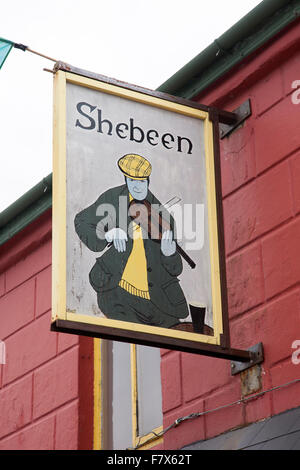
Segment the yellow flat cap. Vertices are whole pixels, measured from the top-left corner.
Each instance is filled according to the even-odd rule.
[[[118,160],[118,165],[123,174],[133,179],[139,180],[148,178],[150,176],[152,169],[150,162],[145,158],[139,155],[135,154],[126,154]]]

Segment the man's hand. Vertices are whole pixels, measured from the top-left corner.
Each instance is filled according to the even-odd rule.
[[[176,244],[174,240],[173,239],[173,235],[172,231],[168,230],[163,233],[161,241],[161,249],[162,253],[166,256],[170,256],[174,254],[176,250]]]
[[[105,238],[108,243],[109,243],[113,242],[114,246],[118,252],[125,252],[126,250],[126,243],[128,239],[127,236],[126,232],[120,228],[114,228],[105,233]]]

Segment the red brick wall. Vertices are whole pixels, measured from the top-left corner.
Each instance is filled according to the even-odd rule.
[[[85,393],[85,400],[92,402],[92,398],[84,388],[85,380],[79,381],[79,372],[85,364],[88,372],[93,362],[91,346],[91,342],[76,336],[50,332],[51,310],[51,213],[49,211],[1,248],[0,257],[0,339],[6,343],[6,363],[0,367],[0,449],[74,449],[91,446],[91,430],[86,430],[86,436],[80,441],[79,425],[82,420],[87,422],[91,415],[90,410],[83,410],[80,400],[81,388]],[[91,372],[90,379],[94,380]]]
[[[221,142],[222,181],[231,343],[235,348],[245,348],[262,341],[266,359],[262,368],[262,385],[264,390],[300,377],[300,366],[291,362],[291,343],[300,337],[300,264],[299,260],[300,232],[300,107],[291,103],[291,83],[300,77],[300,27],[296,24],[203,95],[198,97],[199,102],[232,110],[246,99],[251,98],[253,113],[243,126]],[[0,249],[0,339],[6,342],[6,365],[0,365],[0,449],[65,449],[90,448],[92,444],[92,398],[93,372],[92,341],[87,338],[50,332],[51,284],[51,218],[48,212]],[[196,412],[208,411],[241,398],[240,376],[231,377],[229,361],[163,350],[161,356],[164,423],[165,428],[178,418]],[[300,405],[300,386],[294,385],[264,395],[259,398],[187,421],[165,434],[163,448],[175,449],[199,440],[209,438],[229,429],[246,424]]]
[[[252,106],[252,116],[229,137],[221,141],[221,159],[222,183],[231,343],[233,347],[245,349],[261,341],[264,347],[265,359],[262,368],[262,386],[263,390],[300,378],[300,365],[293,364],[291,358],[293,341],[300,338],[300,106],[292,103],[292,82],[300,78],[300,26],[298,22],[238,67],[226,78],[197,98],[200,103],[212,105],[231,111],[250,97]],[[168,426],[178,418],[197,412],[207,411],[241,399],[241,385],[239,376],[231,376],[229,361],[170,351],[162,351],[162,374],[164,427]],[[164,449],[175,449],[196,441],[209,438],[227,430],[253,422],[294,407],[300,406],[300,383],[265,394],[256,399],[215,412],[208,413],[191,421],[186,421],[164,435]]]

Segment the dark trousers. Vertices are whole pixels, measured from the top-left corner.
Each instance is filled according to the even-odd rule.
[[[131,294],[119,286],[103,293],[98,293],[98,305],[103,314],[110,319],[132,322],[141,324],[161,327],[170,328],[178,323],[178,319],[163,312],[151,301]]]

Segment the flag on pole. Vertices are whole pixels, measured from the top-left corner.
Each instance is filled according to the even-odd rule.
[[[28,51],[32,53],[40,56],[54,62],[57,62],[57,60],[44,54],[38,52],[31,49],[27,46],[20,43],[16,43],[6,39],[4,39],[0,37],[0,70],[8,55],[13,47],[19,49],[23,51]]]
[[[14,45],[14,43],[10,41],[0,38],[0,70],[9,53]]]

